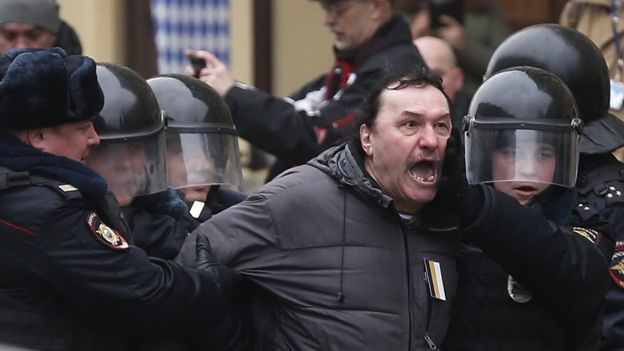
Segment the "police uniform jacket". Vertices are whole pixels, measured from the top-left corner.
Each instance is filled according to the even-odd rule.
[[[331,71],[316,78],[304,85],[285,99],[280,99],[242,85],[238,85],[229,90],[225,97],[239,135],[255,146],[278,157],[278,162],[271,172],[269,179],[289,167],[302,164],[319,154],[323,150],[342,141],[346,135],[350,135],[355,110],[379,78],[389,69],[420,68],[424,63],[412,41],[410,29],[402,16],[396,15],[357,50],[335,51],[335,64]]]
[[[23,170],[2,168],[0,172],[0,236],[3,240],[0,249],[0,342],[47,350],[119,350],[132,349],[127,342],[131,333],[150,333],[162,330],[175,331],[193,325],[206,326],[218,312],[223,298],[212,274],[183,268],[173,262],[149,258],[144,251],[131,245],[131,238],[119,216],[119,209],[115,202],[105,201],[107,195],[93,190],[100,177],[78,162],[38,151],[3,135],[0,141],[0,164],[20,168],[29,168],[47,176],[36,176]],[[58,179],[76,179],[76,183],[70,184]]]
[[[451,351],[525,350],[540,351],[598,350],[600,342],[600,333],[602,300],[609,283],[607,270],[613,242],[608,224],[599,218],[582,220],[577,206],[572,221],[583,224],[560,226],[548,220],[544,213],[547,207],[553,216],[561,218],[561,211],[552,211],[554,204],[524,208],[515,199],[486,186],[485,217],[479,218],[474,226],[466,231],[467,244],[458,265],[459,275],[458,297],[443,349]],[[572,196],[562,196],[559,201],[565,200],[561,207],[573,207]],[[571,189],[563,193],[575,195],[575,190]],[[479,222],[490,223],[479,228]]]
[[[455,261],[460,249],[460,238],[457,232],[433,233],[413,220],[402,220],[391,200],[365,172],[361,157],[350,144],[331,148],[307,164],[291,169],[261,188],[258,193],[220,213],[201,225],[191,234],[208,237],[218,260],[240,272],[251,283],[245,298],[253,313],[251,350],[427,350],[440,344],[445,334],[455,293],[456,278]],[[432,264],[439,279],[436,285],[438,295],[430,294],[425,267]]]
[[[578,209],[586,219],[599,216],[606,218],[613,230],[616,242],[614,254],[612,258],[609,271],[612,279],[610,287],[605,299],[604,323],[603,328],[603,343],[600,350],[611,351],[624,349],[624,164],[616,160],[612,154],[601,154],[599,155],[581,155],[577,185],[579,200]]]

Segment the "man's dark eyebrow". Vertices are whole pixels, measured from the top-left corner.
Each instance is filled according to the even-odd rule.
[[[402,115],[407,115],[415,117],[422,117],[423,115],[422,113],[418,112],[411,111],[407,110],[402,111]],[[442,115],[440,115],[438,119],[448,118],[452,118],[451,117],[450,111]]]

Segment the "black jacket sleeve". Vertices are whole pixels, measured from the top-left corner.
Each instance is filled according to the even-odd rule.
[[[144,209],[133,207],[123,207],[123,214],[133,234],[135,245],[145,251],[148,256],[164,259],[173,259],[178,253],[184,241],[189,233],[188,229],[180,222],[171,216],[160,214],[153,214]]]
[[[624,203],[620,203],[613,207],[605,209],[601,213],[607,217],[616,235],[617,243],[615,247],[616,251],[612,258],[610,270],[612,277],[612,281],[609,289],[606,295],[605,302],[603,334],[603,344],[601,350],[607,351],[616,350],[621,350],[624,346],[624,269],[624,243]]]
[[[484,185],[485,204],[482,212],[477,220],[466,232],[466,238],[498,262],[519,282],[547,305],[563,315],[577,315],[598,310],[609,283],[608,270],[608,256],[597,247],[601,240],[608,240],[610,233],[609,227],[578,228],[558,226],[547,220],[539,210],[524,207],[511,197]]]
[[[302,164],[326,149],[343,141],[354,133],[355,111],[361,104],[368,93],[389,69],[404,69],[421,67],[423,63],[417,49],[409,41],[400,45],[395,45],[370,55],[355,70],[352,82],[333,98],[325,100],[322,89],[325,83],[324,76],[318,77],[301,87],[287,99],[277,98],[255,89],[236,86],[229,90],[225,98],[240,136],[259,148],[293,164]],[[315,127],[326,130],[326,135],[321,138],[317,137]]]
[[[321,149],[318,144],[312,121],[305,111],[297,111],[292,104],[287,101],[257,90],[235,86],[226,94],[225,99],[232,113],[234,123],[240,136],[254,145],[280,158],[292,160],[299,163],[303,163],[320,153]]]
[[[217,277],[211,273],[183,268],[173,262],[148,257],[144,251],[131,245],[120,245],[113,247],[106,242],[105,237],[115,239],[115,235],[99,235],[96,231],[110,227],[93,226],[93,212],[66,203],[55,210],[41,227],[33,244],[33,253],[28,269],[37,277],[46,283],[57,296],[79,316],[90,322],[98,322],[138,331],[153,332],[157,330],[180,330],[193,326],[207,326],[213,318],[219,318],[224,300]],[[122,239],[124,234],[116,232]]]

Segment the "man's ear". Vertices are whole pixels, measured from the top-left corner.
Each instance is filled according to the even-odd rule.
[[[453,80],[455,86],[455,90],[458,91],[462,89],[464,85],[465,76],[463,70],[459,67],[454,67],[452,72],[453,76],[452,80]]]
[[[46,136],[46,132],[45,128],[34,129],[28,130],[23,132],[22,137],[20,137],[21,140],[28,145],[29,145],[36,149],[41,150],[45,150],[47,140]]]
[[[370,156],[372,153],[372,147],[371,132],[369,128],[365,125],[364,124],[360,126],[360,141],[363,149],[366,155]]]
[[[385,23],[385,19],[388,15],[388,14],[392,15],[392,5],[389,0],[372,0],[370,4],[374,7],[372,14],[373,18],[385,17],[382,19]]]

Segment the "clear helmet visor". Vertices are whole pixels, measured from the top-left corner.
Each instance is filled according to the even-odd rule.
[[[466,146],[466,167],[467,177],[470,184],[501,182],[524,182],[573,187],[576,181],[579,156],[579,136],[576,131],[570,128],[557,130],[546,130],[490,128],[471,128],[466,134],[465,140]]]
[[[181,189],[214,185],[224,185],[241,190],[242,176],[237,136],[233,133],[212,133],[208,132],[196,133],[180,133],[168,131],[167,136],[167,153],[168,179],[169,185],[177,189]]]
[[[156,133],[145,136],[130,137],[121,139],[102,139],[100,144],[92,148],[87,159],[87,164],[105,178],[109,186],[109,190],[114,194],[121,206],[128,205],[134,197],[164,191],[167,186],[165,159],[165,138],[164,129]]]

